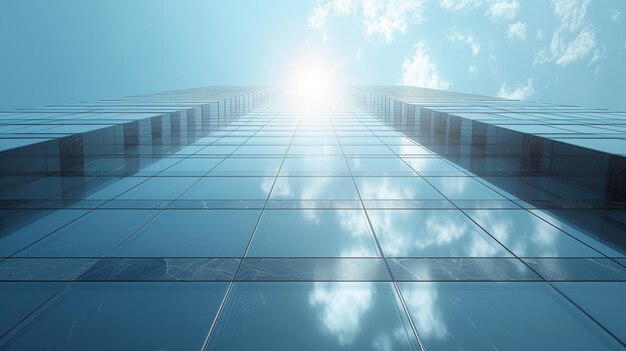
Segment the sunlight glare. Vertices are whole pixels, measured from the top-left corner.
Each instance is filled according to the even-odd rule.
[[[332,98],[336,82],[335,81],[332,70],[322,65],[308,64],[310,65],[301,65],[295,70],[294,79],[296,98],[303,103],[315,104],[319,104],[327,102]]]

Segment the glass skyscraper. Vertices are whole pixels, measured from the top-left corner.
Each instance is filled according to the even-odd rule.
[[[626,336],[626,113],[517,101],[410,87],[352,87],[332,92],[332,99],[306,99],[286,89],[259,87],[211,87],[79,104],[0,112],[0,350],[623,350]]]

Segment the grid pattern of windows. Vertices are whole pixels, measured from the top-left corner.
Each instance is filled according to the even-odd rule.
[[[64,187],[63,194],[26,194],[40,200],[77,200],[57,207],[8,209],[2,212],[0,278],[0,349],[13,350],[427,350],[556,350],[619,350],[625,346],[626,258],[622,249],[606,243],[543,208],[528,206],[518,196],[410,137],[406,131],[374,116],[356,99],[341,96],[322,105],[303,106],[297,101],[277,98],[173,153],[154,155],[154,150],[136,157],[151,160],[131,174],[117,175],[101,172],[78,187]],[[73,175],[58,178],[70,183]]]

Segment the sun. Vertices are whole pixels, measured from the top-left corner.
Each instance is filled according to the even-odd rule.
[[[314,101],[325,100],[330,96],[328,96],[334,88],[334,83],[331,70],[320,65],[312,65],[310,66],[303,66],[298,69],[296,80],[296,92],[299,98],[308,101]]]
[[[328,105],[339,96],[339,87],[341,80],[339,77],[339,66],[327,58],[310,55],[308,57],[297,60],[290,61],[285,76],[286,86],[293,101],[300,105],[310,107],[315,106],[319,107]]]
[[[343,95],[344,87],[347,82],[345,72],[350,60],[339,56],[336,51],[331,51],[327,45],[306,40],[290,51],[276,50],[281,60],[277,75],[278,87],[288,96],[288,100],[309,108],[313,106],[319,107],[332,105],[334,100],[340,99]]]

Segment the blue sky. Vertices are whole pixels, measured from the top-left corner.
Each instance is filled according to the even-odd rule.
[[[111,0],[95,1],[64,0],[50,1],[3,0],[0,4],[0,108],[27,107],[83,101],[207,85],[279,84],[286,81],[312,63],[321,62],[343,83],[381,85],[408,84],[471,93],[626,110],[626,0],[358,0],[268,1]]]

